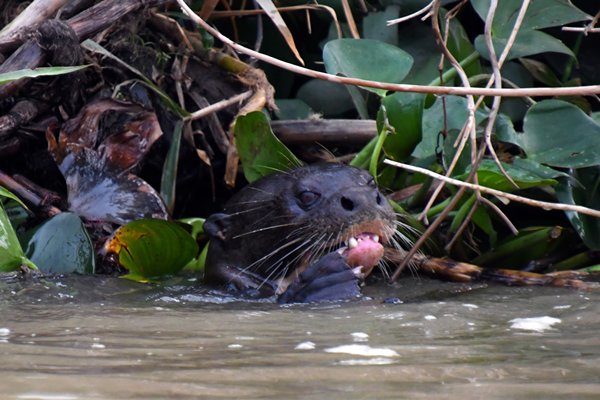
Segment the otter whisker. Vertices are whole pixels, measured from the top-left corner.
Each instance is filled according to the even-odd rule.
[[[324,237],[323,235],[317,238],[317,234],[315,233],[308,238],[309,246],[301,251],[300,251],[290,260],[287,263],[288,266],[293,265],[297,261],[307,254],[312,254],[316,245],[322,241]],[[307,260],[308,266],[312,263],[310,255]],[[286,277],[284,275],[280,277]]]
[[[294,245],[303,239],[302,237],[298,237],[298,238],[292,240],[278,247],[269,253],[264,256],[253,262],[242,270],[242,271],[246,271],[250,270],[254,267],[262,265],[263,262],[267,260],[281,250]]]
[[[263,204],[265,205],[260,205],[259,207],[255,207],[249,208],[242,210],[230,213],[227,214],[230,216],[236,216],[243,215],[248,213],[260,211],[266,208],[267,204]]]
[[[329,245],[333,235],[331,232],[325,240],[325,234],[321,235],[321,239],[319,242],[315,242],[311,250],[313,250],[308,259],[308,263],[309,265],[313,263],[323,255],[324,251]]]
[[[299,224],[296,223],[286,223],[288,224],[283,224],[270,226],[262,228],[255,229],[238,235],[231,237],[235,239],[248,235],[273,229],[277,229],[285,227],[294,226]]]
[[[391,269],[388,262],[384,259],[382,258],[377,264],[377,268],[379,269],[386,280],[389,281],[391,277],[390,273]]]
[[[298,246],[287,253],[281,256],[270,265],[266,270],[267,273],[272,270],[277,270],[279,266],[283,263],[288,256],[301,249],[304,245],[310,244],[309,249],[315,241],[316,233],[307,238],[300,236],[296,238],[290,242],[294,244],[303,239],[305,240]],[[269,258],[275,255],[288,246],[287,245],[283,245],[269,255]],[[288,260],[285,264],[289,265],[292,263]],[[261,262],[261,266],[266,260],[266,259]]]
[[[286,261],[286,257],[298,250],[302,247],[309,243],[314,243],[314,235],[307,239],[302,243],[298,246],[279,258],[279,260],[274,262],[265,272],[269,273],[259,287],[261,287],[265,282],[270,280],[272,276],[278,272],[281,265]],[[286,266],[284,269],[286,273],[292,262],[286,262]],[[284,275],[279,277],[286,277]],[[295,258],[299,257],[297,255]]]

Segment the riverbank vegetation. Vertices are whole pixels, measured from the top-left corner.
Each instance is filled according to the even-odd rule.
[[[216,211],[242,185],[271,173],[314,162],[345,162],[369,170],[406,222],[423,233],[398,261],[392,280],[397,278],[416,251],[492,268],[511,269],[579,278],[598,269],[600,241],[600,68],[598,7],[585,1],[549,0],[496,0],[432,1],[413,0],[276,1],[227,1],[107,0],[97,1],[35,0],[29,4],[10,0],[1,12],[0,59],[0,195],[4,199],[0,213],[0,272],[37,268],[46,273],[126,273],[129,278],[143,282],[186,270],[199,274],[206,242],[202,232],[203,218]]]

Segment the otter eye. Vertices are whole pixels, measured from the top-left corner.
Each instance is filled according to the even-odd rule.
[[[305,207],[309,207],[313,205],[320,198],[320,194],[318,193],[307,190],[300,192],[297,197],[299,201],[301,206]]]

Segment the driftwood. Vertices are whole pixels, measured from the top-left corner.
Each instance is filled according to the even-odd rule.
[[[492,282],[510,286],[547,286],[569,288],[581,290],[599,290],[600,286],[597,282],[587,282],[583,280],[590,277],[590,273],[579,271],[561,271],[544,274],[507,269],[500,269],[484,268],[469,263],[459,262],[444,258],[429,257],[422,254],[416,254],[410,262],[410,268],[414,270],[437,279],[466,283],[480,281]],[[386,249],[385,257],[397,265],[404,260],[407,252],[394,249]]]
[[[315,143],[314,142],[326,144],[342,144],[359,145],[364,144],[377,135],[376,121],[372,120],[329,120],[315,119],[313,120],[285,120],[273,121],[271,125],[274,132],[284,143],[292,145]]]

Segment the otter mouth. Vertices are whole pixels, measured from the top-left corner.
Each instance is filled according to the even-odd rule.
[[[364,232],[352,236],[346,241],[335,251],[340,254],[359,277],[363,279],[370,274],[373,269],[379,262],[382,258],[384,254],[384,248],[380,241],[380,235],[374,233]]]
[[[393,233],[393,228],[387,223],[380,219],[375,219],[353,225],[347,229],[339,241],[330,247],[330,251],[335,251],[343,257],[347,263],[352,269],[356,276],[362,279],[366,278],[379,263],[383,257],[384,253],[384,246],[390,239]]]
[[[363,280],[369,275],[382,259],[384,255],[384,245],[389,241],[393,234],[394,230],[390,225],[382,220],[377,219],[353,225],[348,228],[340,235],[338,240],[327,244],[327,249],[322,254],[327,254],[332,252],[336,252],[342,256],[356,277]],[[308,266],[313,254],[307,252],[303,256],[300,262],[289,275],[280,279],[278,283],[277,293],[284,292],[293,279],[305,270]]]

